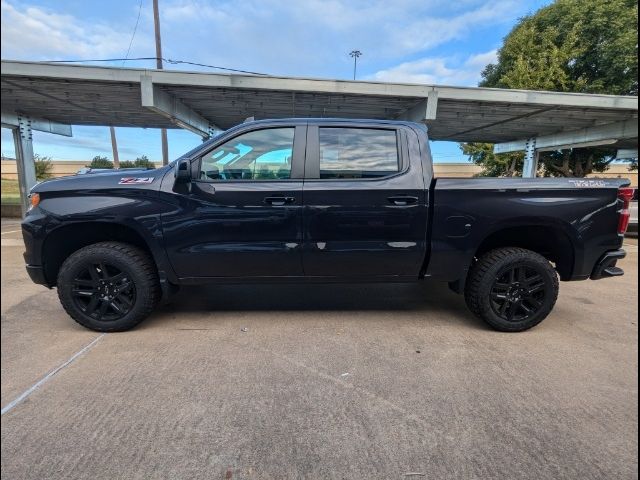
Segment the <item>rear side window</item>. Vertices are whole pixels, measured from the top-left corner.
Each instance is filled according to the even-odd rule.
[[[399,161],[396,130],[355,128],[321,127],[319,131],[320,161],[320,179],[363,179],[384,177],[399,172]]]

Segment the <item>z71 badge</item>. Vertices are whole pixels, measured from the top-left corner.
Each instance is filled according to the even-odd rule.
[[[120,179],[119,184],[149,184],[153,182],[154,178],[155,177],[125,177]]]

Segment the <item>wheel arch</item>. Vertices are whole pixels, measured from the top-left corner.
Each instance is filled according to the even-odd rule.
[[[76,222],[62,225],[49,232],[43,242],[41,256],[43,260],[44,275],[50,287],[56,285],[58,272],[64,261],[72,254],[80,249],[89,245],[104,241],[117,241],[133,245],[145,251],[154,259],[154,263],[160,277],[167,273],[163,267],[164,263],[162,258],[163,252],[159,245],[155,245],[147,240],[149,234],[145,234],[133,226],[115,222],[101,221],[91,221],[89,222]]]
[[[562,280],[569,280],[572,276],[577,254],[574,242],[561,225],[549,224],[544,225],[539,224],[535,225],[506,225],[486,235],[477,248],[474,254],[474,259],[478,258],[489,251],[497,248],[510,247],[517,247],[533,251],[541,255],[554,264]]]

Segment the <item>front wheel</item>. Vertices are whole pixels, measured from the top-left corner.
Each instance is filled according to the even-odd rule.
[[[488,252],[481,256],[471,269],[465,288],[465,300],[470,310],[496,330],[508,332],[520,332],[533,327],[546,318],[553,308],[557,299],[559,288],[558,276],[555,270],[546,258],[532,251],[520,248],[499,248]]]
[[[153,310],[159,299],[159,285],[157,273],[152,259],[146,252],[134,246],[118,242],[100,242],[83,248],[75,252],[65,260],[59,272],[57,281],[58,295],[64,309],[78,323],[90,329],[103,332],[121,331],[129,329],[138,324]]]

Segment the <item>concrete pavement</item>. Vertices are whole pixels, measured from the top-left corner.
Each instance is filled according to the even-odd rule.
[[[23,269],[21,240],[15,224],[2,222],[2,408],[96,339],[90,348],[2,416],[2,476],[9,479],[74,478],[140,479],[399,478],[637,478],[638,414],[637,240],[631,240],[623,278],[562,284],[560,298],[552,315],[534,330],[519,334],[501,334],[488,329],[465,310],[463,299],[440,284],[393,285],[269,286],[200,287],[184,290],[173,304],[160,310],[134,331],[100,336],[75,324],[61,309],[55,292],[32,284]]]

